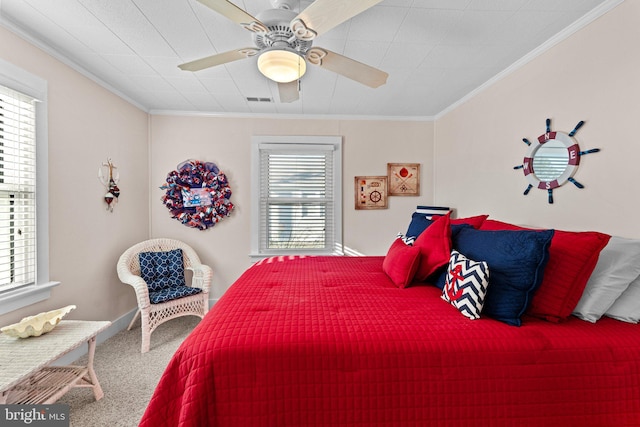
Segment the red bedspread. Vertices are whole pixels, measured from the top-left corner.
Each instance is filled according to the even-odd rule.
[[[594,325],[575,318],[557,325],[526,316],[522,327],[513,327],[487,318],[471,321],[441,299],[439,289],[425,285],[397,289],[382,271],[382,257],[311,257],[289,260],[268,259],[249,269],[224,295],[176,352],[160,381],[140,424],[147,427],[168,426],[268,427],[297,426],[563,426],[640,426],[640,326],[604,318]]]

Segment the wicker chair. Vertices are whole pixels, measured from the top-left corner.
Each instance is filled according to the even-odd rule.
[[[149,352],[151,333],[161,324],[167,321],[181,316],[194,315],[203,318],[209,310],[209,290],[212,278],[212,270],[209,266],[201,264],[199,257],[191,247],[181,241],[170,239],[161,238],[148,240],[137,244],[126,250],[120,257],[117,264],[117,271],[119,279],[124,283],[132,286],[135,290],[138,304],[138,310],[127,329],[130,330],[140,314],[141,320],[142,338],[141,353]],[[202,292],[192,295],[154,304],[150,302],[148,284],[142,279],[140,270],[139,253],[144,252],[165,252],[179,248],[183,251],[184,269],[194,271],[191,286],[201,288]]]

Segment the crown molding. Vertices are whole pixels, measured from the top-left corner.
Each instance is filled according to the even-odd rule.
[[[349,120],[356,121],[402,121],[425,122],[430,122],[436,119],[432,116],[380,116],[358,115],[324,115],[302,114],[278,114],[256,113],[211,112],[190,111],[168,110],[151,110],[147,113],[151,115],[184,116],[197,117],[241,118],[262,119],[278,119],[289,120],[293,119],[314,120],[328,120],[345,121]]]

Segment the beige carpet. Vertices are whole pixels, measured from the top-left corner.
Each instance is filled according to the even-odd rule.
[[[95,401],[91,390],[82,388],[72,389],[56,403],[70,404],[70,426],[75,427],[134,427],[138,425],[154,390],[162,374],[172,355],[200,319],[192,315],[172,320],[159,326],[151,337],[151,350],[144,354],[140,354],[141,337],[138,323],[131,331],[123,330],[97,346],[94,364],[97,376],[104,392],[104,396],[100,401]],[[74,363],[86,364],[86,356]]]

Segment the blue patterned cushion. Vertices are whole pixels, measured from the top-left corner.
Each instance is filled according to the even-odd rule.
[[[155,304],[176,299],[196,294],[202,292],[203,289],[186,286],[177,286],[163,289],[158,291],[151,292],[149,293],[150,303]]]
[[[176,249],[166,252],[140,252],[139,259],[141,274],[151,292],[161,290],[166,288],[182,286],[186,286],[182,249]]]
[[[473,320],[480,318],[480,314],[483,307],[489,283],[489,269],[486,262],[477,262],[469,259],[453,249],[450,259],[447,271],[445,284],[441,298],[448,302],[458,309],[463,315]]]

